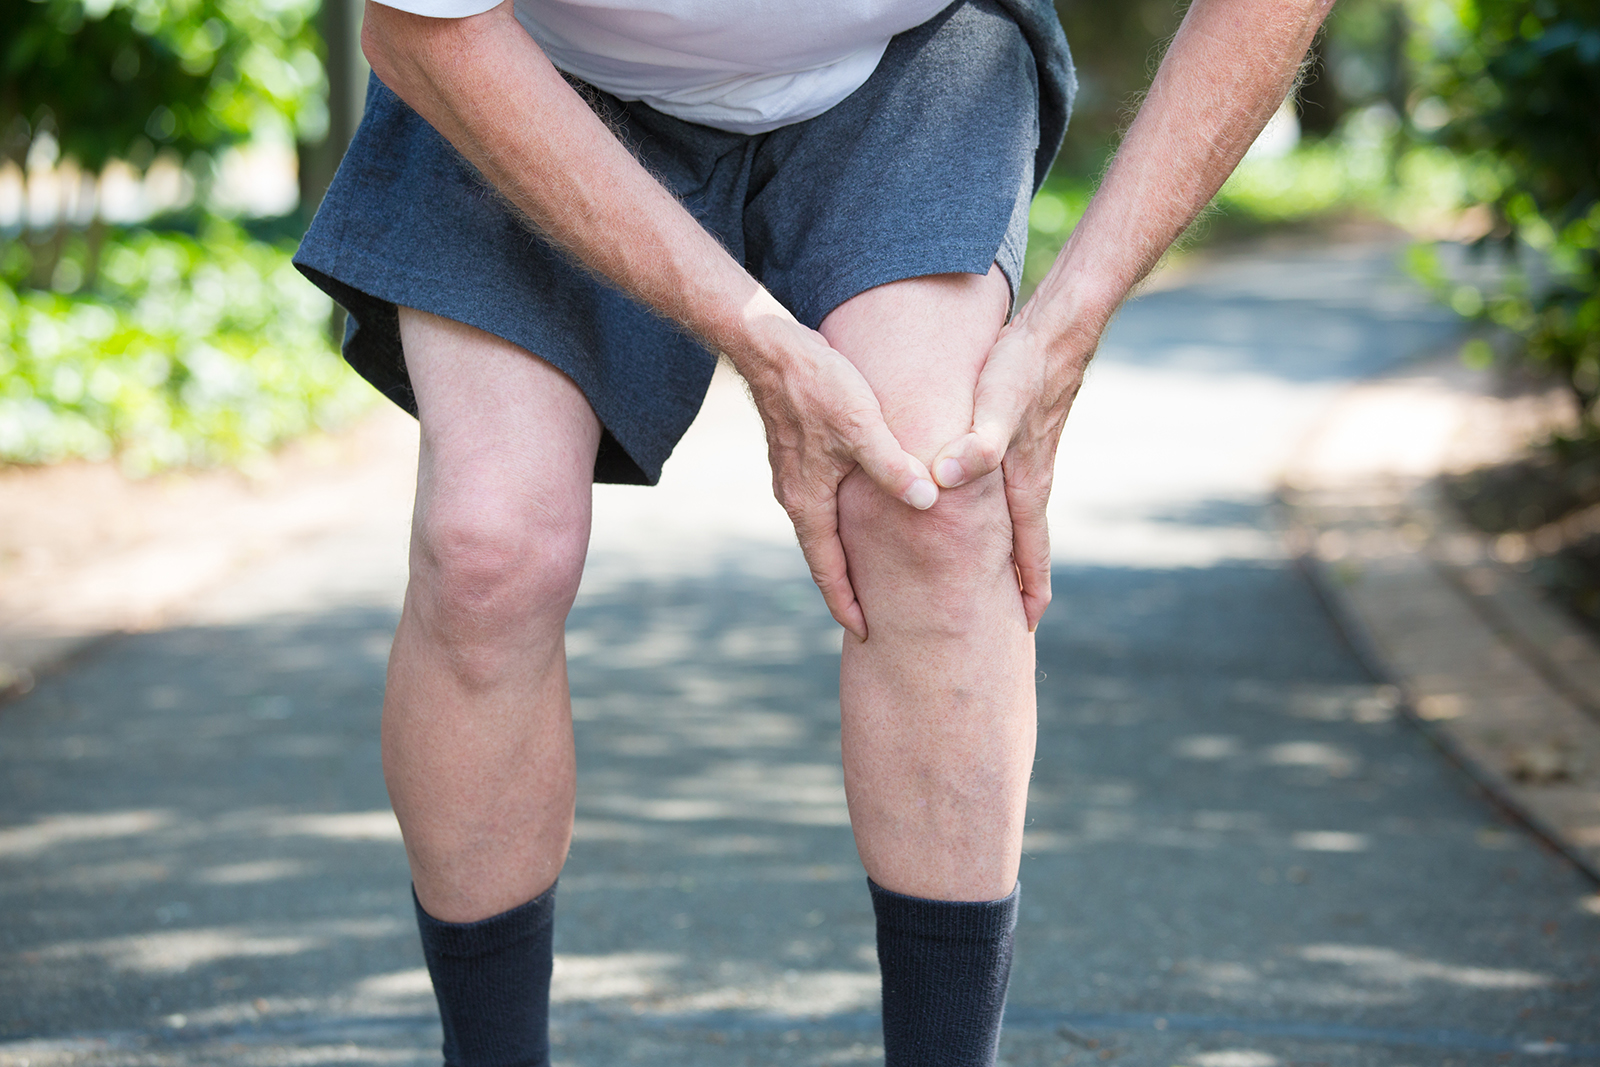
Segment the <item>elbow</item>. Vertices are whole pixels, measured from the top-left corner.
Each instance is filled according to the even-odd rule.
[[[398,12],[372,0],[366,0],[360,31],[360,45],[362,53],[378,79],[392,88],[394,84],[395,63],[394,32],[393,19]]]
[[[1303,18],[1310,26],[1314,33],[1325,22],[1336,0],[1299,0]]]
[[[405,99],[407,83],[414,83],[420,73],[426,80],[439,71],[459,63],[464,56],[482,53],[489,44],[506,36],[506,19],[515,23],[508,0],[481,14],[457,18],[419,15],[372,0],[366,0],[360,36],[361,49],[369,65],[381,81]]]

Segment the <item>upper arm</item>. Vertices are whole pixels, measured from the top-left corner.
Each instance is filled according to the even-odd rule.
[[[369,13],[373,7],[387,8],[421,16],[436,18],[463,18],[482,13],[500,5],[503,0],[371,0],[365,5]]]
[[[498,15],[510,16],[510,0],[365,0],[361,33],[361,44],[364,56],[382,81],[396,89],[397,63],[404,57],[415,57],[450,39],[474,32]]]

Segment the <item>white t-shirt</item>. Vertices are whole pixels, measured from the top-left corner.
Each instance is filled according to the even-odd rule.
[[[640,101],[675,117],[733,132],[759,133],[816,116],[844,99],[868,79],[878,64],[891,37],[922,23],[947,6],[950,0],[513,0],[516,17],[556,67],[623,99]],[[466,17],[492,9],[499,0],[380,0],[388,6],[434,17]]]

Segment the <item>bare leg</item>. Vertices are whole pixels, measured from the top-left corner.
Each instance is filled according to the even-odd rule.
[[[554,883],[570,845],[574,800],[574,757],[563,639],[565,620],[581,575],[589,531],[592,471],[601,429],[586,400],[571,380],[524,350],[467,326],[401,308],[400,329],[422,421],[422,448],[411,548],[411,577],[389,667],[382,731],[385,778],[402,829],[419,901],[434,918],[460,924],[487,918],[533,899]]]
[[[944,495],[932,510],[920,513],[888,497],[858,471],[841,486],[840,519],[852,582],[865,611],[870,637],[863,643],[846,634],[841,673],[845,783],[857,845],[868,874],[880,886],[909,896],[948,901],[990,901],[1011,893],[1017,877],[1027,787],[1035,746],[1034,655],[1012,562],[1010,523],[999,474]],[[940,445],[970,428],[974,383],[1005,316],[1008,296],[1004,277],[994,268],[988,276],[944,275],[902,281],[865,292],[835,310],[821,326],[831,344],[859,365],[881,402],[890,427],[907,450],[929,462]]]

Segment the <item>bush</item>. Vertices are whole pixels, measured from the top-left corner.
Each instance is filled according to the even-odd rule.
[[[286,250],[250,239],[229,223],[210,221],[198,236],[132,230],[107,239],[94,291],[75,294],[0,286],[0,462],[38,464],[73,458],[118,458],[130,473],[141,474],[172,466],[235,463],[257,457],[279,442],[309,430],[334,426],[367,404],[372,391],[346,367],[326,336],[332,303],[294,271]],[[26,270],[27,263],[7,261],[8,276]],[[73,247],[67,255],[85,256],[84,248]]]
[[[62,155],[91,173],[117,158],[141,168],[163,147],[186,159],[255,137],[265,128],[314,140],[326,124],[325,83],[314,27],[314,0],[0,0],[0,22],[7,30],[0,48],[0,128],[8,155],[21,167],[32,139],[49,132]]]
[[[135,475],[173,466],[243,462],[297,433],[338,423],[372,394],[344,365],[326,336],[331,303],[293,270],[288,252],[207,215],[206,187],[216,152],[248,139],[315,139],[327,122],[312,0],[0,0],[0,151],[31,183],[36,167],[60,160],[69,175],[95,176],[114,160],[141,172],[161,153],[187,166],[201,193],[186,219],[199,219],[197,237],[170,230],[185,219],[162,219],[167,229],[112,230],[94,210],[86,220],[65,207],[42,229],[24,216],[0,245],[0,464],[116,458]]]
[[[1380,107],[1353,112],[1331,137],[1304,141],[1284,156],[1247,157],[1219,191],[1215,206],[1225,216],[1260,225],[1303,222],[1349,214],[1381,218],[1410,231],[1433,229],[1458,214],[1475,178],[1471,165],[1438,146],[1400,146],[1392,118]]]
[[[1537,253],[1537,264],[1514,271],[1508,283],[1487,295],[1478,314],[1523,335],[1526,359],[1556,371],[1568,384],[1589,431],[1593,433],[1600,390],[1600,105],[1600,3],[1595,0],[1473,0],[1462,7],[1465,32],[1459,47],[1442,62],[1433,88],[1452,116],[1440,132],[1441,142],[1492,167],[1500,182],[1490,200],[1499,222],[1497,238],[1514,255],[1522,245]]]

